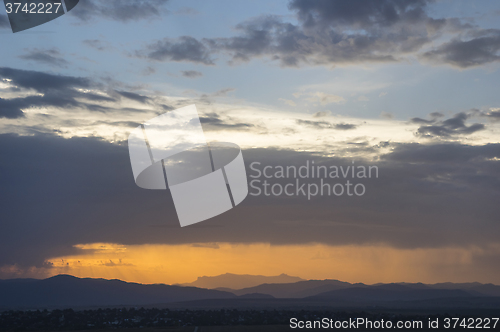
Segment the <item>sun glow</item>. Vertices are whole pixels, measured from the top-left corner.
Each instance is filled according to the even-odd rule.
[[[473,281],[493,282],[494,271],[488,271],[488,266],[478,266],[476,261],[483,260],[492,254],[500,254],[500,246],[492,246],[485,249],[476,247],[457,248],[398,249],[382,245],[364,246],[331,246],[319,244],[297,245],[282,245],[276,246],[263,243],[250,244],[208,243],[177,245],[125,245],[107,243],[77,244],[82,254],[53,258],[48,261],[50,275],[65,273],[81,277],[88,277],[112,279],[116,278],[130,282],[175,284],[194,281],[199,276],[212,276],[226,273],[243,274],[276,275],[283,273],[308,279],[337,279],[352,282],[374,283],[381,282],[423,282],[430,283],[446,281],[460,282]]]

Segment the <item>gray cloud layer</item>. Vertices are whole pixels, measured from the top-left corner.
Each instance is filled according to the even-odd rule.
[[[61,67],[65,67],[69,62],[64,59],[58,49],[53,48],[51,49],[39,49],[35,48],[27,51],[27,53],[19,56],[20,59],[29,60],[44,64],[47,64],[51,66]]]
[[[297,124],[313,127],[319,129],[328,129],[347,130],[354,129],[358,126],[357,125],[344,123],[333,124],[329,122],[325,121],[320,121],[300,120],[296,120]]]
[[[76,8],[69,13],[81,21],[90,21],[98,17],[124,22],[141,20],[146,19],[159,18],[168,0],[157,0],[153,1],[141,0],[86,0],[80,2]]]
[[[168,38],[149,44],[146,50],[137,51],[136,55],[158,61],[185,61],[210,65],[214,64],[214,55],[221,53],[227,54],[233,63],[250,60],[257,57],[266,57],[279,62],[284,66],[352,64],[368,62],[394,62],[399,61],[410,55],[415,55],[425,61],[465,68],[491,63],[499,60],[500,40],[500,29],[482,29],[463,23],[458,18],[433,18],[428,15],[428,4],[434,1],[418,0],[365,0],[362,6],[355,2],[339,0],[292,0],[289,4],[289,9],[296,13],[298,24],[286,22],[281,18],[273,16],[263,16],[246,21],[236,25],[237,36],[227,38],[205,38],[200,40],[187,36],[176,39]],[[454,39],[439,43],[434,49],[421,54],[422,49],[444,35]]]
[[[455,39],[441,45],[435,50],[424,53],[422,57],[435,63],[447,63],[461,68],[465,68],[477,66],[489,63],[500,61],[500,30],[490,29],[479,31],[474,38],[464,40],[460,39]]]
[[[109,242],[128,244],[160,243],[249,242],[269,242],[275,244],[307,243],[312,242],[332,244],[366,244],[381,243],[408,248],[451,246],[484,246],[498,241],[498,202],[500,198],[500,169],[497,161],[500,156],[500,144],[474,146],[455,144],[392,144],[393,150],[375,163],[366,163],[356,159],[355,165],[378,165],[379,179],[353,180],[364,183],[368,192],[362,197],[336,196],[315,197],[309,201],[304,197],[249,196],[240,206],[222,215],[187,228],[180,229],[169,191],[142,190],[134,184],[126,145],[114,145],[95,138],[64,138],[38,134],[33,136],[0,135],[0,152],[3,161],[0,165],[0,197],[3,215],[0,231],[0,265],[17,263],[21,266],[42,265],[45,259],[74,252],[72,245],[80,243]],[[243,151],[248,175],[255,175],[248,165],[257,160],[262,167],[269,165],[302,166],[313,159],[317,165],[352,166],[352,160],[334,157],[326,158],[313,153],[271,149],[251,149]],[[274,183],[287,183],[296,179],[273,179]],[[338,179],[327,182],[346,182]]]

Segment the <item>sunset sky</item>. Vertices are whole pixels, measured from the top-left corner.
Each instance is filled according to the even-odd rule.
[[[63,273],[81,277],[112,278],[145,283],[182,283],[222,273],[277,275],[284,273],[306,279],[336,279],[352,282],[479,282],[500,284],[500,2],[495,0],[471,1],[380,0],[376,1],[306,0],[253,1],[182,1],[83,0],[69,13],[48,23],[13,35],[3,8],[0,14],[0,278],[43,278]],[[353,180],[367,188],[363,196],[299,196],[249,195],[240,205],[219,216],[181,229],[169,190],[143,190],[134,183],[126,139],[131,130],[159,114],[192,104],[197,107],[207,141],[235,142],[242,148],[248,179],[255,174],[249,165],[298,167],[311,163],[328,166],[377,166],[378,177]],[[284,186],[291,179],[268,179]],[[326,179],[332,185],[344,179]],[[306,184],[319,181],[303,179]]]

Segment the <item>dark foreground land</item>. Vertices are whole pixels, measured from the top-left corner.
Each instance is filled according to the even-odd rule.
[[[8,311],[0,312],[0,331],[125,331],[129,332],[190,331],[202,332],[229,331],[279,331],[304,330],[304,328],[290,328],[290,319],[295,318],[299,321],[319,321],[326,318],[336,321],[348,321],[362,318],[373,322],[377,321],[392,322],[396,331],[396,322],[422,322],[422,326],[413,328],[403,328],[407,330],[430,331],[428,324],[429,320],[439,320],[439,326],[431,331],[450,330],[454,328],[445,329],[444,323],[446,319],[455,318],[461,320],[473,319],[475,328],[486,328],[483,319],[500,316],[499,310],[490,311],[478,310],[474,312],[466,312],[454,311],[449,313],[399,312],[392,310],[372,309],[364,311],[356,310],[256,310],[221,309],[213,310],[176,310],[152,308],[107,308],[92,310],[75,310],[71,309],[59,310]],[[387,330],[388,328],[371,329],[365,326],[360,326],[354,329],[358,331]],[[492,320],[487,330],[500,330],[500,322],[494,325]],[[461,327],[457,323],[457,329],[464,330],[465,326]],[[323,328],[323,330],[332,330],[335,328]]]

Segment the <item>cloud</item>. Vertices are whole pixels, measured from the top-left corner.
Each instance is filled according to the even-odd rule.
[[[258,58],[264,58],[279,62],[282,67],[296,67],[312,65],[322,65],[330,67],[338,65],[353,65],[363,63],[389,63],[406,61],[416,57],[424,61],[439,64],[449,64],[461,68],[467,68],[497,61],[499,57],[500,43],[500,30],[479,28],[454,17],[446,18],[434,18],[429,16],[429,4],[435,2],[431,0],[366,0],[363,6],[341,0],[292,0],[288,7],[296,16],[296,23],[289,22],[278,16],[264,15],[238,23],[234,28],[236,35],[229,37],[195,39],[189,36],[184,36],[177,39],[167,38],[153,42],[144,49],[136,51],[135,55],[157,61],[185,61],[214,66],[216,53],[228,56],[230,64],[236,64]]]
[[[491,119],[495,121],[496,121],[500,120],[500,109],[490,109],[489,111],[485,112],[482,113],[482,115]]]
[[[334,245],[354,245],[383,243],[389,246],[403,248],[485,246],[496,242],[499,229],[497,214],[500,195],[500,169],[497,164],[500,157],[500,143],[477,146],[454,144],[413,144],[391,143],[391,150],[377,161],[335,157],[324,157],[315,152],[304,152],[282,149],[247,149],[243,150],[248,176],[255,174],[249,164],[260,161],[260,169],[266,166],[302,166],[314,160],[316,165],[332,166],[375,165],[379,167],[380,178],[357,180],[366,186],[366,195],[361,197],[335,196],[315,197],[309,201],[303,197],[248,196],[242,204],[224,214],[188,228],[180,228],[169,191],[140,190],[134,183],[126,144],[112,144],[97,138],[79,138],[65,139],[51,135],[20,136],[5,134],[0,136],[0,178],[3,221],[0,236],[0,253],[0,265],[43,266],[46,259],[78,253],[75,245],[83,243],[119,243],[124,245],[143,244],[218,243],[223,242],[242,243],[300,244],[313,242]],[[291,179],[267,179],[276,183],[287,184]],[[327,179],[328,183],[346,182],[341,179]]]
[[[142,73],[143,75],[148,76],[152,74],[156,73],[156,69],[150,66],[149,66],[145,68]]]
[[[48,106],[61,107],[86,107],[85,103],[75,100],[79,97],[89,100],[114,100],[111,98],[91,93],[83,93],[77,90],[79,88],[90,88],[94,85],[88,79],[75,77],[48,74],[39,72],[0,67],[0,77],[11,86],[11,89],[23,89],[36,91],[39,94],[15,98],[1,100],[2,107],[0,112],[0,116],[9,118],[22,117],[23,115],[22,109],[33,107],[44,107]]]
[[[295,107],[296,105],[296,103],[292,100],[280,98],[278,99],[283,102],[289,106]]]
[[[286,22],[275,16],[264,16],[238,24],[235,29],[241,33],[237,36],[228,38],[218,38],[207,40],[213,50],[227,52],[232,58],[232,62],[247,61],[253,58],[265,56],[280,61],[282,66],[299,66],[305,64],[317,65],[340,64],[353,64],[367,62],[394,62],[404,55],[414,53],[432,40],[435,33],[450,23],[445,19],[434,20],[426,15],[427,1],[369,0],[362,6],[340,0],[322,1],[290,1],[289,8],[297,13],[298,25]]]
[[[410,119],[410,123],[419,124],[431,124],[435,122],[435,120],[428,120],[417,117]]]
[[[454,17],[446,18],[433,18],[428,15],[430,0],[366,0],[363,6],[340,0],[292,0],[288,7],[296,16],[296,23],[292,23],[278,16],[264,15],[238,23],[234,28],[236,35],[229,37],[195,39],[186,35],[178,39],[165,38],[152,43],[145,49],[136,51],[136,55],[158,61],[186,61],[211,65],[215,64],[214,55],[219,54],[229,57],[229,64],[236,64],[258,58],[265,58],[279,62],[282,67],[297,67],[311,65],[323,65],[331,67],[338,65],[353,65],[363,63],[388,63],[405,61],[417,57],[424,61],[439,64],[449,64],[462,68],[481,65],[497,61],[500,46],[498,29],[481,29]]]
[[[307,100],[314,103],[319,103],[322,105],[326,105],[334,103],[337,104],[342,104],[346,102],[346,101],[343,97],[331,94],[329,94],[322,92],[317,92],[309,94],[311,96],[305,99]]]
[[[315,113],[314,112],[313,117],[325,117],[329,115],[330,115],[330,111],[319,111]]]
[[[389,119],[389,120],[394,118],[394,115],[392,113],[388,112],[382,111],[380,115],[380,117],[384,118],[385,119]]]
[[[439,118],[444,117],[444,114],[443,114],[439,112],[433,112],[429,114],[431,118]]]
[[[326,121],[316,121],[304,120],[298,119],[299,120],[296,120],[297,124],[302,125],[313,127],[319,129],[329,129],[344,130],[348,130],[355,129],[358,125],[342,123],[337,124],[333,124]]]
[[[380,160],[370,162],[356,159],[354,165],[375,165],[379,167],[380,178],[357,180],[366,186],[366,194],[362,197],[333,196],[315,197],[309,201],[303,197],[250,196],[235,209],[187,229],[179,226],[169,191],[142,190],[134,185],[126,144],[110,144],[98,138],[79,138],[65,139],[51,135],[20,136],[0,134],[0,171],[2,210],[4,231],[0,232],[0,252],[9,253],[0,256],[0,265],[43,266],[46,259],[78,253],[78,243],[162,244],[239,242],[244,243],[299,244],[312,242],[334,245],[356,245],[382,243],[392,247],[407,248],[482,246],[497,242],[499,228],[497,217],[500,182],[500,169],[497,164],[500,157],[500,143],[477,146],[457,144],[413,144],[391,143],[391,151],[381,156]],[[314,160],[316,165],[353,166],[352,158],[326,157],[310,152],[268,148],[264,149],[247,149],[243,151],[248,176],[255,174],[249,164],[260,161],[260,169],[266,166],[302,166]],[[287,184],[290,179],[272,179],[273,183]],[[338,183],[343,179],[327,179],[328,183]]]
[[[117,93],[121,96],[138,102],[143,103],[147,103],[152,99],[149,97],[145,96],[130,92],[125,91],[121,91],[115,90],[116,94]]]
[[[436,122],[438,118],[442,118],[445,115],[439,112],[433,112],[429,114],[430,120],[424,119],[417,117],[410,119],[410,123],[419,124],[431,124]]]
[[[119,258],[118,262],[114,262],[114,261],[110,259],[111,260],[105,261],[101,261],[99,265],[110,267],[123,266],[134,266],[134,264],[129,263],[125,263],[120,259]]]
[[[187,71],[181,71],[182,75],[183,76],[189,78],[195,78],[203,76],[203,73],[199,72],[200,71],[189,70]]]
[[[91,39],[93,40],[86,39],[88,40],[83,40],[82,43],[87,46],[95,49],[101,51],[103,51],[109,48],[109,47],[108,43],[102,41],[97,39]]]
[[[44,49],[32,48],[34,49],[28,50],[27,54],[21,55],[18,57],[22,59],[34,61],[40,63],[58,67],[65,67],[69,62],[64,59],[58,49],[53,48],[51,49]]]
[[[431,120],[427,120],[419,118],[415,118],[411,119],[411,123],[424,124],[423,126],[419,127],[416,133],[418,136],[429,137],[448,137],[456,135],[468,135],[485,129],[486,128],[484,124],[476,123],[468,126],[464,123],[471,115],[462,112],[449,119],[443,121]]]
[[[183,36],[176,39],[166,38],[156,42],[147,46],[147,50],[137,51],[135,56],[144,57],[150,60],[163,62],[164,61],[186,62],[199,63],[207,65],[214,65],[209,49],[203,43],[192,37],[188,36]]]
[[[334,128],[338,130],[347,130],[356,129],[357,127],[357,125],[344,123],[334,124]]]
[[[41,93],[45,93],[55,91],[67,91],[71,89],[78,88],[87,89],[95,86],[93,82],[86,78],[57,75],[48,74],[41,72],[16,69],[4,67],[0,67],[0,77],[7,79],[12,80],[12,84],[21,88],[29,89],[33,89]]]
[[[231,63],[245,62],[257,57],[265,57],[279,61],[282,66],[293,67],[304,65],[352,64],[366,62],[398,62],[401,55],[414,53],[432,40],[430,25],[437,31],[448,23],[445,19],[435,20],[425,14],[426,1],[408,1],[400,2],[389,0],[368,0],[364,6],[357,6],[353,4],[346,4],[340,0],[331,1],[292,1],[289,6],[292,11],[296,12],[299,24],[288,23],[276,16],[262,16],[237,24],[235,30],[239,33],[235,36],[223,38],[207,38],[200,40],[189,37],[190,48],[194,51],[196,63],[214,64],[210,54],[221,53],[229,55]],[[188,42],[165,39],[149,46],[153,51],[149,53],[149,57],[155,60],[173,60],[172,50],[178,42],[182,44]],[[186,59],[185,53],[176,57]]]
[[[254,125],[249,123],[242,123],[234,122],[229,119],[225,120],[221,119],[219,115],[215,113],[210,113],[200,117],[200,121],[202,125],[204,130],[237,130],[248,129],[254,127]]]
[[[96,18],[104,18],[121,22],[125,22],[143,20],[148,20],[160,17],[165,8],[165,6],[168,2],[168,0],[157,0],[153,1],[141,0],[87,0],[85,1],[81,1],[76,8],[69,13],[71,15],[83,22],[91,21]]]
[[[234,88],[225,88],[220,90],[219,90],[210,95],[213,97],[215,97],[226,96],[228,93],[237,90]]]
[[[132,121],[97,121],[93,124],[104,124],[113,126],[122,127],[136,128],[141,125],[141,123]]]
[[[382,156],[382,159],[394,162],[426,164],[448,164],[450,167],[470,164],[467,166],[473,168],[475,164],[483,165],[479,168],[488,167],[488,160],[500,157],[500,144],[489,144],[477,146],[462,144],[452,143],[430,144],[432,145],[413,143],[407,143],[405,144],[393,144],[394,149],[392,153]],[[473,181],[473,178],[464,177],[458,182],[465,181]],[[460,171],[468,172],[473,170],[466,167]],[[499,174],[496,171],[489,174],[495,177]],[[448,182],[453,182],[450,178]],[[475,173],[479,177],[479,173]],[[497,179],[492,182],[497,182]]]
[[[0,118],[7,118],[11,119],[24,117],[24,114],[21,108],[24,108],[25,105],[21,103],[21,105],[15,98],[14,100],[4,99],[0,98]]]
[[[481,36],[467,40],[455,39],[441,45],[436,49],[423,54],[422,58],[433,63],[442,64],[447,64],[461,68],[469,68],[500,61],[500,30],[493,29],[483,30],[479,33]]]
[[[220,245],[219,247],[218,243],[195,243],[191,245],[192,247],[201,248],[219,249],[220,249]]]
[[[189,7],[183,7],[174,12],[176,15],[191,16],[195,16],[200,14],[201,13],[197,10],[193,8]]]
[[[21,97],[6,99],[1,99],[0,117],[16,118],[24,116],[23,110],[30,108],[42,108],[51,107],[65,110],[78,109],[104,113],[122,111],[126,113],[152,111],[155,109],[169,110],[173,107],[165,105],[163,99],[141,95],[134,92],[112,89],[110,85],[97,82],[87,78],[49,74],[40,72],[0,67],[0,78],[6,86],[5,92],[14,92]],[[122,97],[144,104],[148,104],[148,109],[141,109],[123,106],[119,102]]]
[[[309,27],[318,26],[341,26],[346,25],[364,28],[383,27],[392,26],[402,22],[407,23],[414,23],[423,19],[427,19],[424,9],[429,1],[421,0],[408,0],[404,1],[390,0],[367,0],[363,6],[359,6],[355,3],[347,2],[347,3],[340,0],[318,0],[314,1],[300,0],[292,0],[289,5],[292,10],[296,10],[300,19]]]

